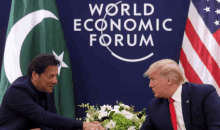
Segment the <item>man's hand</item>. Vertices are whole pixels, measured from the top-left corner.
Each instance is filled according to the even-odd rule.
[[[99,125],[95,123],[85,122],[83,122],[83,130],[99,130]]]
[[[95,122],[97,121],[93,122],[93,124],[97,124],[99,128],[99,130],[107,130],[103,127],[102,127],[101,123],[100,125],[99,122]]]
[[[33,129],[29,129],[32,130],[42,130],[39,128],[35,128]]]

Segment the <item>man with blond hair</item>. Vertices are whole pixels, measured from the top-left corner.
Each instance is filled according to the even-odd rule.
[[[204,84],[197,84],[188,82],[183,73],[176,62],[172,60],[168,59],[164,59],[156,62],[151,65],[148,70],[144,73],[144,77],[149,77],[150,81],[149,87],[151,88],[155,96],[156,97],[149,102],[147,111],[148,113],[146,119],[141,128],[141,130],[220,130],[220,98],[215,89],[212,85]]]

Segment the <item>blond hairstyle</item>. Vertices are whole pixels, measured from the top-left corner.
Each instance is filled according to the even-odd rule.
[[[152,64],[149,68],[145,73],[144,75],[147,76],[151,75],[153,72],[157,71],[159,72],[161,76],[168,78],[168,77],[173,80],[174,83],[178,84],[182,84],[186,82],[187,80],[185,76],[181,70],[176,62],[170,59],[162,59],[164,60],[160,60]]]

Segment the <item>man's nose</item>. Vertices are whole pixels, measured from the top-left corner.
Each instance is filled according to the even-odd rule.
[[[57,84],[57,77],[55,75],[52,81],[54,84]]]
[[[149,87],[152,88],[153,86],[152,81],[150,79]]]

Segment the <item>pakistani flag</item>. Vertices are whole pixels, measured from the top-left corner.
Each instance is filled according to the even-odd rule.
[[[58,84],[54,86],[55,92],[55,98],[56,106],[58,114],[67,117],[71,118],[75,118],[75,112],[73,86],[71,69],[69,55],[66,45],[56,5],[56,0],[12,0],[11,9],[8,27],[5,47],[0,80],[0,104],[7,89],[14,80],[19,77],[27,74],[27,68],[32,59],[36,56],[41,53],[52,53],[60,60],[61,64],[58,70]]]

